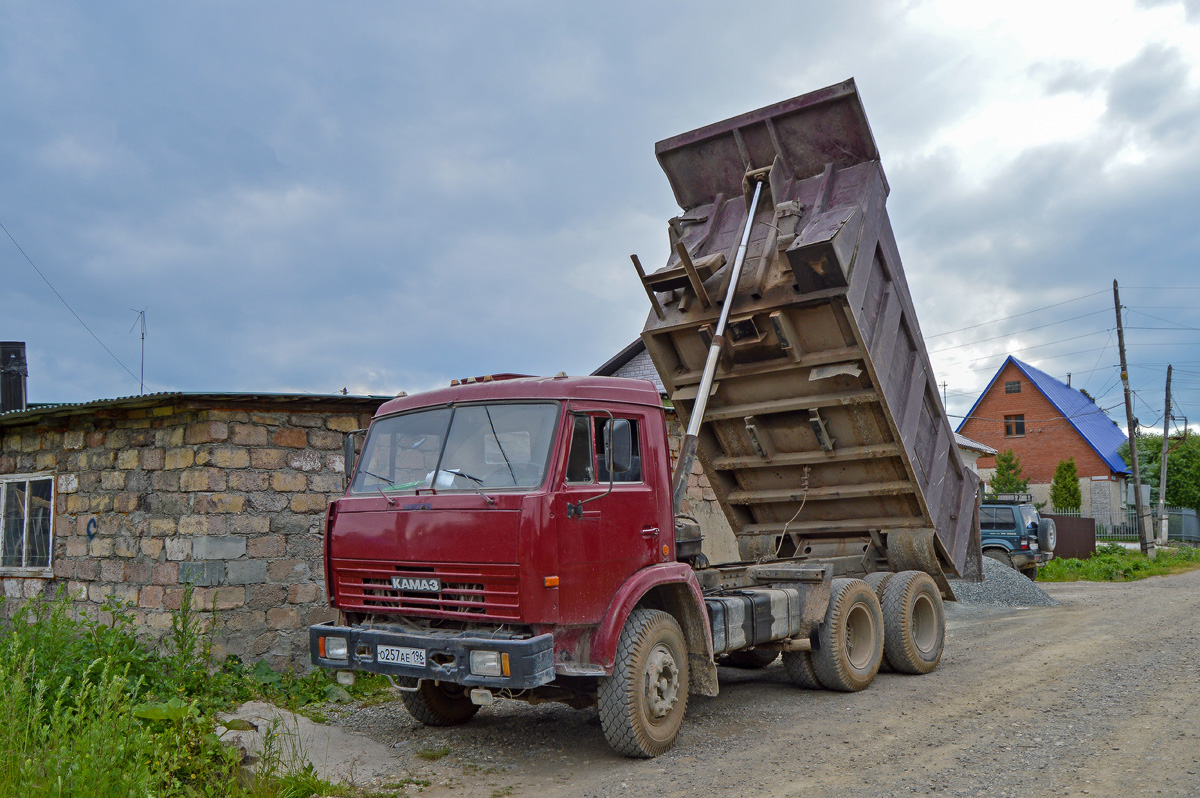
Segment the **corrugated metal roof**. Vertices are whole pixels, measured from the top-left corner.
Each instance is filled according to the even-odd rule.
[[[998,454],[997,450],[987,445],[955,432],[954,435],[956,443],[959,448],[977,452],[983,455],[988,456]]]
[[[959,426],[959,430],[970,419],[979,403],[996,382],[1000,375],[1010,362],[1020,369],[1055,408],[1072,426],[1114,473],[1129,474],[1130,470],[1118,453],[1119,447],[1128,440],[1126,434],[1087,396],[1044,372],[1010,355],[1001,366]]]
[[[239,405],[277,405],[300,404],[359,406],[372,412],[374,408],[393,397],[389,396],[267,393],[246,393],[230,392],[210,393],[188,392],[158,392],[147,394],[96,400],[78,403],[38,404],[22,410],[0,414],[0,427],[8,424],[58,416],[83,415],[99,410],[110,409],[136,409],[161,405],[171,401],[181,400],[193,402],[218,402]]]

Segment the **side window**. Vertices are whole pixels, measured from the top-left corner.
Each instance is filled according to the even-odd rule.
[[[582,483],[592,482],[594,473],[593,462],[593,449],[591,441],[591,424],[587,415],[574,415],[573,420],[573,428],[567,470],[567,482]]]
[[[629,423],[631,436],[631,465],[629,470],[614,475],[613,481],[617,483],[637,483],[642,481],[640,449],[640,431],[637,419],[623,419]],[[605,467],[604,444],[604,427],[610,419],[605,415],[594,417],[595,433],[593,437],[595,449],[595,459],[597,466],[597,482],[609,482],[609,475]]]
[[[53,477],[45,474],[26,477],[4,478],[0,483],[0,567],[7,569],[46,569],[50,567],[53,544]]]
[[[986,507],[981,509],[981,531],[1012,531],[1015,527],[1015,519],[1012,507]]]

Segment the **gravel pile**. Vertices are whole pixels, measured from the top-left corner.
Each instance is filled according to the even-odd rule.
[[[1059,603],[1042,590],[1036,583],[1014,570],[991,558],[983,557],[984,581],[976,583],[959,580],[950,580],[955,594],[960,602],[967,604],[1020,607],[1037,606],[1053,606]]]

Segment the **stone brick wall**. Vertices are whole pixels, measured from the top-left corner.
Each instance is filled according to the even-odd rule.
[[[281,665],[307,662],[307,625],[334,617],[326,602],[322,562],[322,527],[327,502],[342,493],[344,433],[366,426],[371,415],[347,401],[350,412],[323,409],[303,412],[266,403],[259,409],[232,409],[181,404],[103,411],[0,428],[0,473],[47,473],[55,475],[53,579],[5,576],[4,596],[21,599],[64,587],[79,608],[95,612],[108,595],[130,603],[140,629],[157,636],[170,627],[170,611],[180,607],[185,582],[195,584],[194,604],[221,609],[218,656],[228,653]],[[16,602],[5,601],[6,612],[12,612]]]
[[[736,538],[721,508],[711,484],[698,459],[694,464],[689,478],[683,512],[697,519],[703,531],[702,551],[713,564],[737,561],[741,559]],[[671,460],[671,469],[673,473],[683,438],[686,430],[675,412],[667,410],[667,429]]]

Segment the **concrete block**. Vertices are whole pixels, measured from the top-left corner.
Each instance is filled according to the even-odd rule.
[[[246,553],[246,538],[238,536],[223,536],[221,537],[200,537],[195,539],[192,546],[192,558],[196,560],[230,560],[239,558]]]
[[[212,560],[200,562],[185,562],[180,565],[178,576],[178,583],[191,583],[199,587],[210,587],[218,585],[222,582],[225,576],[225,562]]]
[[[227,562],[225,570],[227,584],[234,585],[257,584],[267,582],[267,563],[263,560],[248,560],[234,560]]]

